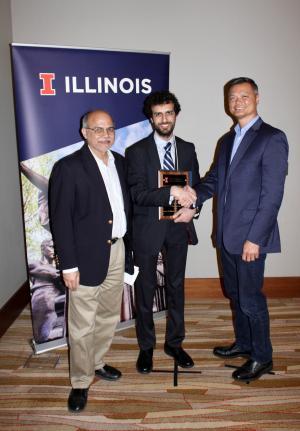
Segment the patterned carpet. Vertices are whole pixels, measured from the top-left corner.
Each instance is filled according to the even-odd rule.
[[[187,334],[185,347],[195,360],[197,370],[201,370],[202,374],[179,374],[178,388],[173,386],[172,374],[152,373],[145,376],[138,374],[134,368],[138,351],[134,328],[116,334],[107,362],[121,369],[124,377],[118,382],[95,381],[90,389],[87,409],[80,415],[68,413],[66,406],[69,389],[67,349],[61,349],[37,356],[33,356],[29,342],[31,335],[30,310],[26,309],[2,338],[0,342],[0,429],[7,431],[13,430],[32,431],[70,431],[99,430],[103,431],[164,430],[227,430],[264,431],[300,430],[300,298],[269,299],[274,357],[274,375],[266,375],[249,385],[234,382],[231,376],[233,370],[223,366],[225,362],[212,356],[212,348],[217,344],[230,342],[232,338],[231,314],[226,299],[190,300],[186,305],[186,320]],[[172,369],[172,361],[163,352],[165,320],[156,321],[158,343],[154,355],[155,369]],[[242,363],[244,359],[236,359],[229,363],[234,365]]]

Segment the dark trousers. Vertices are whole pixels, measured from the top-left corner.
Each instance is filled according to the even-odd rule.
[[[184,282],[188,242],[178,243],[174,243],[170,240],[166,239],[163,246],[163,252],[166,280],[167,306],[168,311],[165,340],[166,343],[173,347],[180,347],[185,335],[184,314]],[[139,267],[139,274],[135,283],[136,305],[137,318],[136,319],[136,330],[139,347],[144,350],[155,347],[156,338],[153,317],[153,302],[155,290],[157,283],[156,266],[157,268],[157,255],[152,255],[136,253],[136,262]]]
[[[223,246],[221,249],[221,259],[223,268],[225,292],[230,299],[234,314],[234,324],[236,343],[244,350],[251,352],[251,359],[261,362],[269,362],[272,358],[272,347],[270,339],[269,320],[269,316],[266,299],[262,292],[266,254],[262,254],[255,261],[249,262],[244,262],[240,255],[229,254]]]

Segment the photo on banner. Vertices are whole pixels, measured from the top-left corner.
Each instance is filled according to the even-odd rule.
[[[143,101],[150,92],[169,88],[169,54],[159,53],[116,51],[82,48],[11,44],[19,161],[20,165],[27,262],[30,288],[33,332],[33,346],[37,353],[66,344],[66,298],[65,291],[56,262],[53,243],[49,223],[48,200],[48,185],[50,173],[55,162],[61,158],[79,149],[84,143],[80,134],[80,119],[88,110],[101,109],[110,113],[115,122],[116,130],[116,139],[112,149],[123,155],[127,147],[151,133],[151,125],[142,112]],[[126,326],[135,318],[134,288],[125,279],[119,327]],[[157,276],[158,283],[153,308],[157,313],[166,309],[165,283],[162,256],[158,255]]]

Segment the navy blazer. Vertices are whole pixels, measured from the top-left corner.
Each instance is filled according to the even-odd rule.
[[[201,204],[207,199],[215,195],[217,196],[217,212],[216,243],[219,248],[223,243],[228,252],[235,254],[242,254],[244,241],[248,240],[260,246],[260,253],[280,252],[281,248],[277,217],[283,196],[285,178],[287,174],[288,161],[288,145],[285,133],[265,123],[259,118],[255,124],[247,131],[230,165],[230,157],[235,134],[234,129],[226,134],[221,140],[219,153],[216,161],[208,173],[196,188],[198,196],[197,204]]]
[[[169,224],[175,222],[167,220],[159,220],[158,213],[158,207],[168,205],[170,197],[170,187],[158,188],[158,172],[161,168],[160,161],[153,133],[126,149],[126,159],[128,173],[127,180],[130,190],[133,203],[133,224],[132,231],[133,247],[135,252],[158,253],[161,249],[167,233]],[[200,182],[199,169],[197,158],[193,144],[176,137],[176,142],[178,165],[178,170],[185,171],[191,171],[192,179],[192,184],[195,185]],[[185,241],[195,245],[198,241],[193,222],[187,223],[178,223],[172,232],[174,241],[180,242]]]
[[[80,277],[80,283],[84,285],[95,286],[103,282],[107,274],[109,262],[111,244],[107,241],[111,240],[113,216],[109,200],[103,180],[96,161],[88,147],[86,143],[77,151],[61,159],[55,164],[50,177],[49,198],[51,227],[53,235],[55,248],[59,259],[59,266],[61,270],[75,267],[79,267]],[[127,216],[129,211],[129,197],[125,181],[124,158],[117,153],[113,152],[123,194],[125,211]]]

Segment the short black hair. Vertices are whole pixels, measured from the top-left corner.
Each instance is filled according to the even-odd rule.
[[[238,84],[249,83],[253,89],[256,94],[258,93],[258,86],[254,80],[250,78],[246,77],[237,77],[239,78],[234,78],[227,82],[224,87],[228,95],[228,92],[233,86]]]
[[[152,107],[156,105],[166,104],[169,103],[173,103],[174,105],[174,111],[176,115],[180,112],[181,108],[179,103],[175,95],[167,90],[162,90],[164,91],[159,91],[153,92],[148,95],[144,101],[143,110],[143,112],[149,120],[152,116]]]

